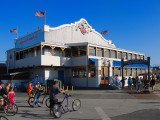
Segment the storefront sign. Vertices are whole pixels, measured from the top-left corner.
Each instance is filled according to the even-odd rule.
[[[133,60],[123,61],[122,64],[123,66],[133,64],[143,64],[148,65],[148,60],[144,60],[138,59],[140,60]]]
[[[26,39],[19,42],[19,44],[21,44],[27,41],[31,40],[38,37],[36,36],[38,35],[35,35],[31,37]]]

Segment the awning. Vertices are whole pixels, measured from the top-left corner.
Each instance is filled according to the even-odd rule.
[[[95,60],[100,60],[96,58],[88,58],[93,62],[95,62]]]
[[[130,64],[132,65],[127,65],[124,67],[137,67],[144,68],[148,68],[148,65],[142,64]],[[113,60],[113,66],[119,66],[120,68],[121,64],[121,61],[117,61]],[[151,65],[150,68],[153,68]]]

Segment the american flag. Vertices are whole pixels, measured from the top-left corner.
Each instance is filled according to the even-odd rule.
[[[17,28],[15,29],[10,30],[10,33],[17,33]]]
[[[37,11],[36,12],[35,16],[42,17],[44,17],[45,12]]]
[[[108,33],[107,29],[106,31],[102,31],[101,34],[108,34]]]

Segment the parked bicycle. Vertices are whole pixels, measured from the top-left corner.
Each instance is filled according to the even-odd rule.
[[[8,118],[2,115],[0,115],[0,120],[10,120]]]
[[[5,114],[9,116],[13,116],[18,113],[18,106],[14,103],[10,103],[8,99],[6,98],[4,98],[4,103],[2,107],[0,104],[0,108],[4,110]]]
[[[45,93],[40,94],[42,93],[40,93],[39,99],[39,103],[42,104],[44,103],[45,100],[45,105],[49,108],[50,107],[48,102],[46,102],[50,100],[48,95],[49,94],[45,92]],[[34,97],[30,97],[28,100],[28,104],[32,107],[33,105]],[[35,104],[36,106],[37,102],[37,100]]]
[[[61,101],[63,102],[58,102],[56,105],[55,103],[52,109],[53,114],[55,118],[59,118],[63,115],[62,114],[68,113],[66,112],[71,112],[71,110],[69,104],[69,96],[71,99],[72,103],[72,107],[73,111],[76,111],[80,109],[81,105],[81,101],[78,99],[72,99],[70,94],[68,93],[63,93],[65,96],[63,100]],[[63,105],[65,100],[67,101],[67,104]],[[64,108],[67,107],[67,109]]]

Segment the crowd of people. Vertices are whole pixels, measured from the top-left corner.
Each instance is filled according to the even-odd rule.
[[[135,88],[137,91],[137,93],[141,91],[140,90],[141,85],[144,89],[148,89],[148,87],[151,87],[153,91],[154,90],[154,86],[156,82],[157,78],[158,80],[157,76],[153,75],[150,76],[148,81],[148,77],[149,76],[145,75],[142,77],[137,77],[139,76],[131,78],[130,76],[128,79],[128,88],[133,89]]]

